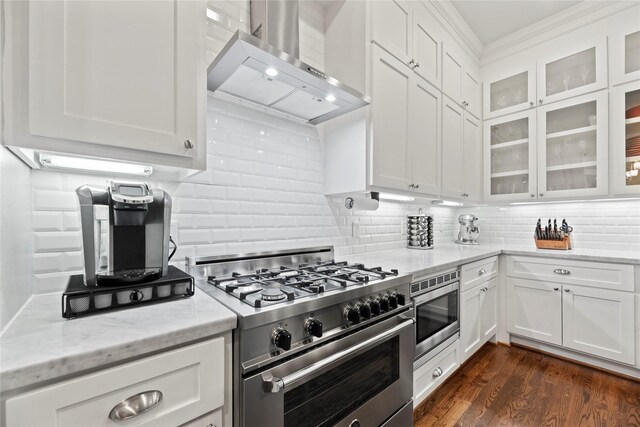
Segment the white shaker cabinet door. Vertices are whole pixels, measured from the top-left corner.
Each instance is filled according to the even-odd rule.
[[[442,195],[457,198],[461,198],[463,177],[462,164],[463,158],[462,154],[463,139],[464,117],[462,108],[447,97],[443,96],[442,118],[443,116],[442,136]]]
[[[463,100],[462,104],[466,111],[470,113],[474,116],[479,119],[481,116],[481,82],[479,76],[472,71],[465,67],[463,77]]]
[[[563,345],[569,348],[624,363],[634,364],[635,360],[634,302],[632,293],[626,292],[564,285],[563,290]]]
[[[204,61],[206,33],[206,3],[202,1],[154,1],[134,2],[112,1],[59,1],[31,1],[29,9],[29,132],[34,135],[173,155],[192,157],[205,148],[204,114],[206,109],[205,66]]]
[[[441,89],[442,81],[441,53],[442,47],[442,41],[441,36],[438,32],[438,27],[433,19],[429,16],[429,12],[423,7],[416,5],[413,15],[413,47],[414,71],[420,76],[424,78],[436,87]]]
[[[513,334],[557,345],[562,345],[562,304],[561,285],[544,282],[507,278],[507,331]]]
[[[441,131],[441,93],[421,78],[414,76],[410,96],[411,102],[410,121],[411,133],[409,147],[409,163],[411,167],[411,182],[414,186],[415,191],[421,193],[435,195],[439,194],[440,170],[439,158]]]
[[[483,345],[481,326],[481,302],[484,283],[482,285],[461,293],[460,322],[460,334],[462,357],[462,363],[466,360],[478,350]]]
[[[463,76],[464,72],[462,59],[462,55],[453,50],[444,43],[442,58],[443,68],[442,91],[457,103],[457,104],[462,105],[463,97]]]
[[[464,117],[463,140],[463,152],[462,156],[463,168],[463,174],[462,197],[466,200],[480,201],[482,198],[482,192],[481,187],[482,179],[481,174],[483,153],[482,146],[482,133],[479,121],[470,115],[465,113]]]
[[[480,286],[484,289],[481,298],[481,305],[480,322],[481,328],[480,333],[482,342],[485,343],[497,332],[497,286],[498,278],[493,278]]]
[[[409,172],[407,167],[408,155],[407,147],[408,142],[409,92],[413,71],[381,48],[374,46],[373,53],[372,100],[372,185],[377,186],[403,190],[409,190]]]
[[[371,1],[372,33],[373,42],[374,41],[397,58],[403,63],[408,64],[411,59],[412,42],[411,7],[411,3],[406,1],[398,0]]]

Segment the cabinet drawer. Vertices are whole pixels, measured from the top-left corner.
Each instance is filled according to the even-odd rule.
[[[507,276],[515,278],[522,278],[532,280],[540,280],[565,284],[580,285],[606,289],[633,291],[634,287],[633,278],[633,266],[630,265],[569,260],[530,257],[510,256],[507,260]]]
[[[471,289],[481,283],[483,283],[497,276],[498,270],[498,256],[493,257],[481,260],[462,266],[461,275],[461,292]]]
[[[222,409],[218,409],[205,415],[180,426],[181,427],[223,427],[223,413]]]
[[[414,371],[414,408],[424,400],[432,391],[449,377],[460,365],[460,360],[459,347],[460,341],[457,340],[432,359]]]
[[[80,426],[178,426],[224,405],[224,337],[161,354],[40,389],[8,399],[6,403],[6,420],[8,426]],[[130,397],[143,392],[159,390],[164,396],[156,406],[126,421],[113,421],[109,419],[110,412],[117,404]]]

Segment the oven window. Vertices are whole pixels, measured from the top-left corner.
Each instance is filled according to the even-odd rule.
[[[458,291],[456,290],[442,296],[421,304],[416,307],[416,332],[417,344],[437,333],[453,323],[457,321],[458,311]]]
[[[284,427],[327,426],[332,426],[399,379],[399,337],[395,337],[315,378],[285,393],[284,400]]]

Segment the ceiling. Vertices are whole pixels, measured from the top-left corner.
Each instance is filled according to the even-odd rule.
[[[451,2],[484,45],[488,44],[552,15],[582,2],[565,0],[561,1],[539,0],[451,0]]]

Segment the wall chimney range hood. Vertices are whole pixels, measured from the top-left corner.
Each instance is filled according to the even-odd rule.
[[[298,0],[251,0],[250,9],[252,35],[241,31],[236,32],[208,68],[207,86],[208,90],[220,92],[306,121],[312,124],[317,124],[367,105],[370,98],[298,59],[299,46],[298,27]]]

